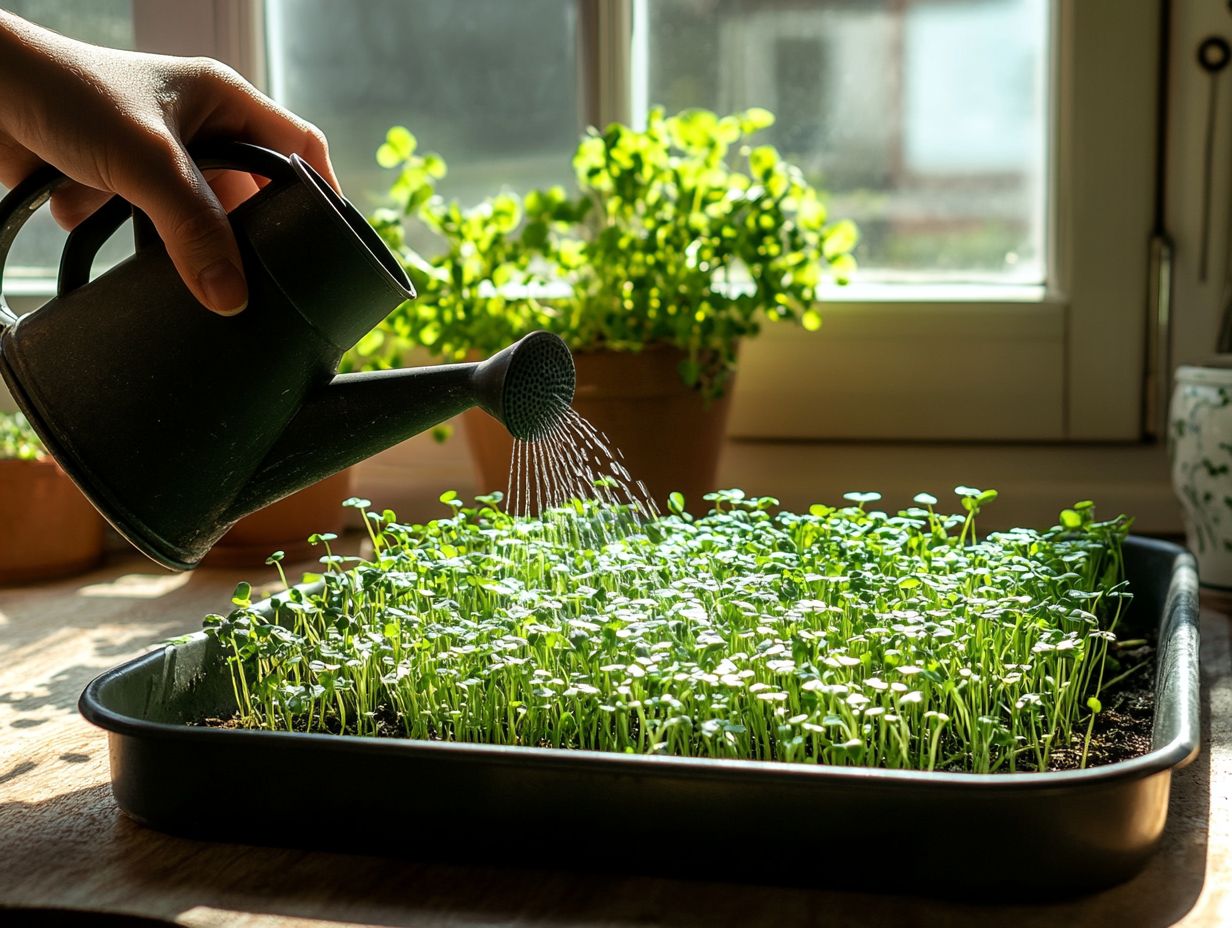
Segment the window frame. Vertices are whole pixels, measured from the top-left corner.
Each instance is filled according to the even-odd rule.
[[[1137,105],[1155,98],[1160,0],[1126,6],[1116,0],[1050,0],[1050,56],[1047,81],[1049,170],[1046,182],[1046,245],[1048,280],[1046,286],[860,285],[829,293],[822,312],[826,322],[817,334],[773,324],[743,346],[729,434],[734,439],[1047,441],[1051,442],[1136,442],[1144,438],[1144,384],[1149,236],[1155,177],[1155,107]],[[638,118],[635,94],[645,97],[645,68],[647,0],[578,0],[582,122],[597,125]],[[228,24],[236,24],[235,0],[212,0]],[[961,372],[962,385],[952,376],[924,377],[930,366],[940,372]],[[1114,18],[1119,24],[1113,41],[1104,25]],[[851,364],[853,346],[859,346],[860,364]],[[247,21],[259,27],[266,19],[258,13]],[[233,37],[234,48],[252,47]],[[266,75],[248,72],[264,84]]]

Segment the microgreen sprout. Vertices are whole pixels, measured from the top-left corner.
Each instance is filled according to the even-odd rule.
[[[257,727],[545,747],[913,769],[985,772],[1048,769],[1051,752],[1081,743],[1085,766],[1099,701],[1106,652],[1128,601],[1121,551],[1129,520],[1098,522],[1090,505],[1073,506],[1052,530],[1017,529],[976,538],[974,518],[996,493],[959,487],[962,513],[938,513],[935,497],[922,493],[910,509],[891,514],[869,508],[877,494],[849,494],[843,507],[816,504],[803,514],[779,511],[777,501],[732,490],[709,494],[711,514],[693,519],[669,499],[669,515],[643,524],[617,519],[608,504],[579,501],[531,520],[504,513],[497,493],[466,506],[453,492],[442,496],[448,516],[412,526],[354,499],[374,542],[371,560],[335,558],[328,548],[317,588],[287,587],[266,609],[252,605],[249,585],[237,587],[232,613],[205,621],[228,658],[240,723]],[[634,526],[620,535],[595,529],[617,524]]]

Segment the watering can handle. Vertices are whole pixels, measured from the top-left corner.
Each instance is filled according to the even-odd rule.
[[[67,178],[57,169],[48,164],[38,169],[12,189],[0,202],[0,281],[3,281],[3,270],[11,247],[23,225],[41,206],[49,200],[52,194]],[[0,331],[16,323],[17,318],[0,291]]]
[[[133,221],[135,246],[139,249],[160,240],[147,216],[119,196],[114,196],[79,225],[68,235],[60,263],[57,292],[60,297],[89,282],[93,262],[100,248],[130,217]],[[226,169],[261,175],[275,182],[295,180],[295,176],[289,158],[272,150],[243,142],[216,142],[191,146],[190,151],[195,162],[201,170]]]
[[[58,290],[60,296],[88,281],[93,259],[101,245],[136,211],[120,197],[113,197],[70,233],[61,262]],[[11,190],[0,202],[0,282],[12,244],[25,223],[68,178],[52,165],[44,165]],[[237,142],[215,142],[190,147],[194,160],[201,169],[225,168],[263,175],[274,182],[295,178],[289,159],[279,153],[252,144]],[[18,321],[0,292],[0,331]]]

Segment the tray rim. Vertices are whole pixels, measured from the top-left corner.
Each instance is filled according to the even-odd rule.
[[[85,720],[114,735],[198,742],[210,738],[229,738],[232,742],[288,746],[292,744],[370,756],[389,755],[424,761],[472,761],[489,765],[576,769],[581,764],[611,775],[644,775],[733,780],[759,780],[772,776],[776,782],[848,784],[897,789],[916,787],[995,793],[1071,789],[1146,778],[1188,765],[1200,752],[1200,694],[1180,685],[1176,711],[1179,732],[1169,742],[1142,755],[1124,761],[1078,770],[984,774],[964,772],[902,770],[867,767],[845,767],[725,758],[683,757],[523,746],[244,729],[222,729],[152,721],[117,712],[104,704],[101,693],[112,681],[164,660],[179,647],[208,638],[202,630],[175,639],[98,675],[84,688],[77,705]],[[1161,620],[1171,608],[1183,614],[1169,642],[1180,649],[1181,666],[1198,668],[1199,625],[1197,560],[1187,549],[1168,541],[1131,535],[1127,542],[1173,557],[1172,577]],[[270,609],[272,598],[258,603],[258,608]],[[320,584],[304,584],[300,588],[311,589]]]

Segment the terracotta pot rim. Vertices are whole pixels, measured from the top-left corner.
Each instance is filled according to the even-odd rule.
[[[61,561],[48,561],[34,565],[11,569],[0,566],[0,586],[16,586],[62,579],[87,573],[101,563],[103,551],[100,543],[98,551],[85,556]]]
[[[58,464],[52,456],[48,455],[44,455],[34,459],[0,458],[0,467],[8,467],[12,468],[21,467],[53,467],[58,470],[60,469]]]

